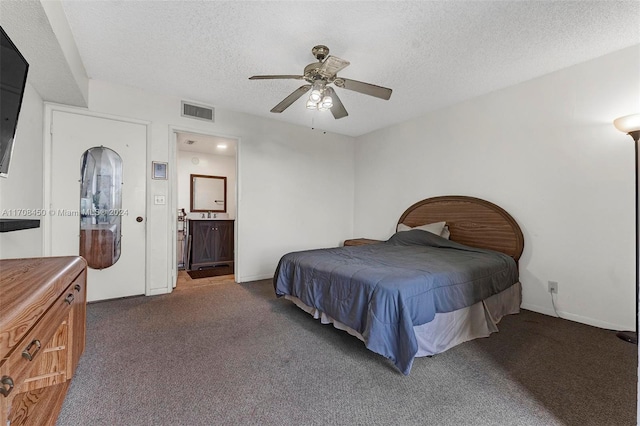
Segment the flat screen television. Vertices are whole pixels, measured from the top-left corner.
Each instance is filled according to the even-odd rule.
[[[29,65],[2,27],[0,26],[0,127],[0,177],[7,177],[14,144],[15,134],[26,82]]]

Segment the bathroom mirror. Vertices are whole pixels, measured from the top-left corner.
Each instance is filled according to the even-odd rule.
[[[227,177],[194,174],[190,174],[191,190],[191,199],[190,208],[191,212],[219,212],[226,213]]]

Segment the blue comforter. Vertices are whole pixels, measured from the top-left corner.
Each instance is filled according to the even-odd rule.
[[[277,296],[291,295],[359,332],[363,337],[367,348],[390,359],[403,374],[409,374],[418,347],[413,327],[432,321],[436,313],[448,312],[470,306],[509,287],[518,281],[518,271],[514,259],[502,253],[469,247],[421,230],[412,230],[394,234],[388,241],[379,244],[304,251],[287,254],[281,258],[274,277],[274,288]]]

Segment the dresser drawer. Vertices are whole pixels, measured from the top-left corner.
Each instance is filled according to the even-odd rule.
[[[46,353],[45,348],[50,342],[63,322],[67,322],[74,300],[83,289],[84,281],[79,280],[85,276],[81,274],[55,301],[42,317],[38,321],[2,363],[1,372],[10,377],[17,388],[21,387],[22,383],[31,376],[34,369],[39,363],[40,358]]]
[[[68,366],[67,367],[69,329],[68,322],[64,321],[59,327],[47,345],[41,349],[37,357],[32,363],[33,365],[28,378],[17,388],[17,392],[25,392],[56,384],[61,383],[67,380]]]

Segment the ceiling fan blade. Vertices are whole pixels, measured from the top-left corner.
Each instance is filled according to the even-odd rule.
[[[260,76],[253,76],[248,78],[251,80],[274,79],[303,79],[304,77],[305,76],[297,75],[262,75]]]
[[[334,81],[334,83],[336,86],[368,95],[387,100],[391,97],[392,89],[387,88],[371,84],[349,79],[343,78],[339,78]]]
[[[334,90],[330,87],[325,88],[329,93],[333,100],[333,105],[330,109],[335,119],[339,119],[348,116],[348,114],[344,106]]]
[[[326,78],[330,78],[335,76],[338,72],[350,65],[350,62],[334,56],[329,55],[324,61],[318,70],[318,73],[322,76]]]
[[[311,85],[303,85],[297,89],[288,96],[282,101],[269,111],[273,113],[281,113],[298,99],[311,88]]]

